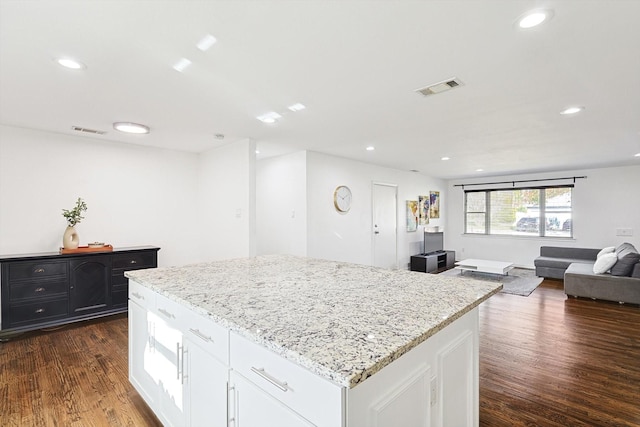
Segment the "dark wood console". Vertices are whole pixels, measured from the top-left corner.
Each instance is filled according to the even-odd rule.
[[[49,253],[0,256],[0,339],[8,337],[16,333],[62,325],[69,323],[125,312],[128,306],[128,282],[124,275],[125,271],[157,267],[157,253],[160,248],[151,246],[119,248],[109,252],[99,252],[72,254]]]
[[[419,254],[410,257],[410,270],[431,273],[438,273],[454,267],[455,263],[455,251],[444,251],[431,254]]]

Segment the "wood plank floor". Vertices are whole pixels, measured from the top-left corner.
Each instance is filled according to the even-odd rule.
[[[485,426],[640,426],[640,308],[596,301],[567,299],[562,291],[562,282],[546,280],[530,297],[498,294],[482,305],[480,311],[480,425]],[[54,331],[30,333],[0,345],[0,426],[157,426],[161,425],[129,383],[127,375],[127,316],[118,316],[103,320],[83,323]]]

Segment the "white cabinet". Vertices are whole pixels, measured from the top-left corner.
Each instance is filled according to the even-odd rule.
[[[151,324],[147,318],[148,311],[130,299],[128,310],[129,340],[129,380],[147,403],[153,407],[158,400],[156,376],[155,367],[152,363],[152,335],[150,330]]]
[[[185,335],[184,348],[185,371],[184,380],[187,421],[187,425],[194,426],[227,427],[227,393],[228,367],[212,356]]]
[[[353,388],[340,386],[255,342],[222,327],[211,319],[131,281],[130,286],[129,317],[129,357],[130,381],[165,426],[258,427],[385,427],[390,426],[419,427],[478,426],[478,309],[474,308],[439,331]]]
[[[275,398],[235,372],[231,372],[230,387],[231,419],[229,425],[235,427],[313,427],[313,424],[286,406],[281,402]]]
[[[165,426],[199,426],[227,427],[228,337],[228,332],[204,317],[171,300],[154,293],[132,281],[130,285],[129,316],[129,380]]]

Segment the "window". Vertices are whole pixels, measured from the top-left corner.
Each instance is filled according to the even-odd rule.
[[[559,237],[572,237],[572,193],[573,185],[567,186],[542,187],[511,189],[473,190],[465,190],[465,232],[472,234],[509,235],[526,236]]]

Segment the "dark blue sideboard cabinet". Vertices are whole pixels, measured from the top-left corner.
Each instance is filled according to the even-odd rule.
[[[126,312],[128,305],[128,281],[124,275],[126,271],[157,267],[157,254],[160,248],[152,246],[116,248],[109,252],[97,252],[70,254],[49,253],[0,256],[0,340],[20,332],[52,327],[79,321]]]

